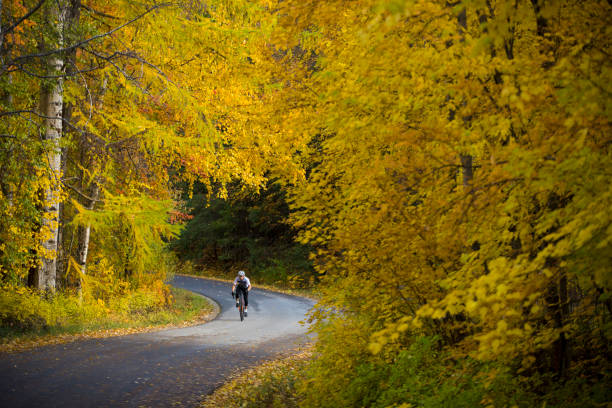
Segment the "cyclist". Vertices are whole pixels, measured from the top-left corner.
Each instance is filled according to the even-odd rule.
[[[248,292],[252,289],[249,278],[247,278],[245,272],[241,270],[238,274],[233,283],[232,290],[232,295],[236,300],[236,307],[240,306],[239,305],[239,291],[242,291],[244,298],[244,314],[245,318],[248,314],[247,312],[248,302]]]

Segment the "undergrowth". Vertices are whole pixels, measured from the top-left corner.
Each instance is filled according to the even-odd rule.
[[[302,379],[302,372],[312,355],[310,348],[290,356],[270,361],[243,372],[237,377],[231,380],[206,398],[202,403],[201,408],[223,407],[228,408],[256,408],[260,407],[279,408],[297,408],[299,404],[299,396],[296,392],[296,382]]]
[[[474,407],[497,408],[533,408],[608,407],[611,395],[608,386],[609,372],[597,383],[578,377],[566,382],[549,381],[542,377],[539,385],[534,384],[534,376],[527,378],[514,375],[502,366],[482,363],[468,358],[456,359],[442,348],[438,339],[434,337],[417,337],[411,345],[390,359],[364,355],[358,358],[357,364],[351,369],[337,365],[331,368],[321,355],[318,347],[287,357],[266,363],[241,373],[205,399],[200,408],[208,408],[221,406],[231,408],[280,407],[294,408],[313,407],[446,408]],[[338,358],[337,364],[343,359]]]
[[[214,307],[208,300],[183,289],[169,288],[161,283],[152,287],[141,288],[104,300],[85,296],[81,297],[74,293],[58,293],[43,295],[23,287],[13,288],[6,288],[0,292],[0,345],[21,340],[31,340],[42,337],[69,334],[78,334],[107,329],[140,328],[176,324],[197,319],[204,315],[211,313]]]

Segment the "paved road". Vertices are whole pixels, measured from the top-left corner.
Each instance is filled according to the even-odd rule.
[[[216,319],[204,325],[149,333],[102,339],[95,339],[59,345],[47,346],[21,353],[0,355],[0,407],[147,407],[196,406],[203,396],[213,391],[229,375],[279,353],[290,351],[306,339],[306,328],[299,323],[313,303],[309,300],[256,289],[249,294],[249,317],[241,323],[230,294],[230,284],[210,280],[177,276],[172,284],[204,295],[217,301],[221,307],[221,312]]]

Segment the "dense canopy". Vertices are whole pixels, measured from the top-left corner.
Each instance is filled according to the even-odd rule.
[[[170,271],[182,269],[177,257],[219,267],[218,247],[226,266],[246,263],[267,278],[317,287],[321,298],[311,317],[318,336],[314,360],[295,389],[303,406],[563,406],[609,404],[612,266],[612,95],[612,6],[603,0],[403,0],[239,0],[156,2],[61,0],[55,1],[6,0],[1,3],[0,88],[0,270],[4,292],[26,287],[51,293],[58,289],[96,302],[144,287],[160,287]],[[3,322],[16,318],[1,310]]]

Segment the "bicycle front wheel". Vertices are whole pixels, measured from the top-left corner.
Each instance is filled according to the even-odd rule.
[[[244,319],[244,295],[241,290],[239,294],[239,306],[240,320],[243,321]]]

